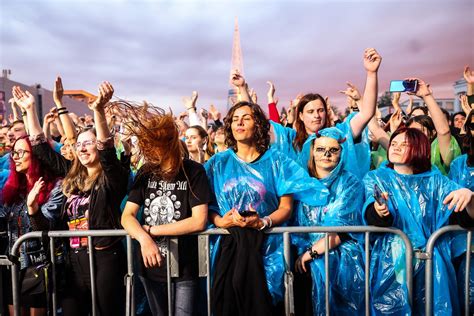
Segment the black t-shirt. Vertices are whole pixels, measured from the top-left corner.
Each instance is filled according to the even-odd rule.
[[[139,171],[128,197],[128,201],[143,206],[143,224],[152,225],[160,225],[175,222],[190,217],[192,213],[192,207],[209,203],[210,199],[210,190],[204,167],[200,164],[184,158],[183,166],[173,181],[165,181],[158,175],[150,172],[146,173],[142,172],[143,168]],[[189,280],[198,277],[198,255],[197,236],[180,236],[178,239],[179,273],[177,280]],[[158,236],[155,240],[159,247],[164,259],[161,267],[145,268],[141,258],[142,274],[153,281],[166,282],[166,263],[167,247],[166,238]]]

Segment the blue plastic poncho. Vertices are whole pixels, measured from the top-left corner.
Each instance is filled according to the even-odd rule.
[[[424,250],[428,239],[435,231],[449,223],[449,218],[452,212],[442,202],[449,193],[460,187],[440,173],[437,169],[416,175],[403,175],[386,166],[382,166],[378,169],[368,173],[364,179],[366,199],[363,209],[364,214],[368,205],[374,202],[373,189],[376,183],[380,186],[381,190],[389,193],[388,208],[394,218],[393,227],[400,229],[406,234],[412,243],[414,249]],[[373,314],[404,315],[412,313],[418,315],[424,315],[424,262],[414,258],[413,278],[414,298],[414,308],[411,312],[408,302],[406,285],[405,252],[404,244],[398,236],[391,234],[383,234],[376,238],[373,246],[370,266],[371,276],[371,305]],[[433,293],[433,310],[435,315],[455,315],[459,312],[456,294],[456,287],[455,272],[451,262],[451,252],[449,238],[440,238],[437,243],[434,250],[433,261],[434,288]]]
[[[250,163],[242,161],[232,149],[214,155],[205,165],[206,172],[210,183],[211,191],[215,194],[217,205],[209,205],[210,210],[222,216],[233,208],[239,211],[247,210],[250,203],[256,210],[260,217],[268,216],[278,208],[280,197],[287,194],[293,194],[294,199],[301,200],[311,205],[324,205],[327,200],[328,191],[325,186],[315,179],[310,177],[297,163],[274,150],[269,149],[257,161]],[[284,291],[283,280],[284,271],[283,248],[283,239],[281,235],[273,234],[266,236],[262,252],[268,288],[275,302],[282,300]],[[219,244],[220,237],[211,251],[211,266],[212,268]]]
[[[344,143],[342,143],[341,159],[339,163],[329,176],[319,180],[328,188],[330,193],[328,203],[323,206],[309,206],[302,202],[297,203],[295,210],[295,225],[304,226],[349,226],[362,225],[361,210],[364,200],[364,188],[362,182],[355,176],[343,169],[343,163],[347,150]],[[330,299],[331,313],[338,315],[364,315],[364,290],[365,286],[364,253],[360,243],[354,238],[344,242],[337,247],[329,251]],[[314,315],[325,315],[325,267],[323,258],[311,261],[311,271],[313,282],[312,288],[313,300],[313,309]],[[297,246],[299,255],[319,240],[326,234],[312,233],[293,235],[292,242]],[[344,138],[341,132],[335,128],[328,128],[321,131],[321,136],[330,137],[340,141]]]
[[[465,256],[466,250],[466,233],[462,232],[457,232],[452,234],[453,239],[452,242],[452,250],[454,258],[461,256],[461,258],[457,260],[457,268],[458,290],[461,308],[464,306],[464,278],[466,271],[466,260]],[[469,167],[467,164],[467,153],[456,158],[451,164],[449,174],[449,178],[461,186],[474,191],[474,167]],[[470,309],[474,311],[474,260],[471,259],[470,270]],[[474,245],[474,241],[472,241],[470,246]]]
[[[336,126],[330,128],[332,129],[337,128],[346,139],[345,145],[347,148],[347,152],[344,163],[344,168],[361,179],[370,169],[370,142],[368,138],[368,130],[367,128],[362,132],[359,143],[355,143],[352,135],[352,130],[350,126],[350,121],[357,114],[354,113],[349,115],[344,122],[336,124]],[[303,145],[301,151],[297,151],[293,146],[293,142],[296,136],[296,131],[290,128],[284,127],[280,124],[270,121],[270,122],[273,127],[275,140],[272,147],[298,162],[301,166],[307,170],[307,164],[309,157],[311,143],[312,139],[308,138]],[[319,135],[324,129],[318,131]]]

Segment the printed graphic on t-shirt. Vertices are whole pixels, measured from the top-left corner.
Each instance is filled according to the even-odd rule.
[[[67,201],[67,214],[69,219],[68,224],[69,230],[88,230],[89,228],[88,221],[89,215],[90,195],[85,196],[79,195],[71,195]],[[87,247],[88,243],[87,237],[70,237],[70,244],[71,248]]]
[[[149,180],[147,188],[150,193],[149,198],[145,199],[145,205],[144,209],[145,221],[146,224],[152,226],[166,224],[175,222],[180,219],[182,211],[181,209],[182,203],[177,200],[176,191],[187,191],[187,181],[181,181],[179,180],[174,182],[160,181],[153,181]],[[156,241],[163,255],[166,255],[167,251],[166,238],[157,238]]]

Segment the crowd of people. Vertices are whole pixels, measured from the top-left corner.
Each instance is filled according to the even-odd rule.
[[[279,226],[354,226],[371,225],[397,228],[407,234],[416,252],[423,252],[429,236],[441,227],[453,224],[474,228],[474,73],[467,66],[463,72],[469,89],[460,99],[463,111],[451,115],[437,104],[430,85],[418,78],[407,78],[418,83],[411,95],[422,99],[426,106],[402,108],[399,103],[400,93],[392,93],[393,113],[383,117],[377,107],[378,73],[382,58],[374,48],[364,50],[362,62],[366,78],[363,94],[351,82],[340,92],[347,96],[349,114],[343,118],[336,115],[324,94],[312,93],[296,96],[285,113],[278,111],[274,84],[269,82],[267,109],[258,104],[256,95],[237,71],[231,76],[239,98],[224,117],[212,104],[207,110],[197,106],[198,92],[182,99],[187,111],[177,115],[149,104],[113,99],[114,88],[108,81],[100,84],[97,97],[88,103],[91,113],[80,117],[63,106],[63,85],[60,76],[55,80],[53,95],[55,106],[39,121],[34,96],[18,87],[12,88],[12,120],[2,125],[0,131],[0,210],[1,252],[7,254],[17,239],[30,231],[125,229],[136,242],[137,273],[151,315],[191,315],[205,312],[206,305],[201,298],[206,294],[199,277],[197,236],[192,234],[211,227],[226,228],[230,234],[211,239],[211,310],[214,315],[284,315],[284,277],[283,236],[276,234],[265,234],[265,230]],[[326,314],[325,287],[329,282],[331,312],[337,315],[365,315],[365,266],[370,265],[370,314],[396,315],[423,314],[425,290],[424,261],[415,258],[413,269],[414,301],[409,306],[404,247],[400,238],[392,234],[375,234],[370,241],[371,262],[365,262],[363,235],[348,233],[328,234],[330,279],[326,280],[324,258],[326,251],[324,233],[291,234],[296,315],[322,315]],[[126,257],[122,237],[97,237],[93,238],[73,237],[54,243],[57,267],[58,305],[63,315],[89,315],[94,307],[100,315],[123,315],[125,311],[125,291]],[[438,315],[457,315],[463,311],[466,241],[465,234],[457,233],[442,238],[436,245],[434,256],[434,312]],[[20,248],[21,310],[24,315],[46,315],[50,305],[50,244],[46,238],[27,240]],[[167,236],[176,236],[178,241],[179,271],[171,280],[172,305],[168,307],[166,258],[169,254]],[[92,306],[88,247],[93,247],[96,303]],[[13,314],[11,283],[2,284],[4,300]],[[474,276],[470,275],[470,309],[474,311]],[[3,280],[9,280],[9,271],[3,267]]]

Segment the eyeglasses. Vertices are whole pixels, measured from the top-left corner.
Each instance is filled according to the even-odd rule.
[[[334,155],[340,152],[341,148],[333,147],[328,148],[322,147],[316,147],[315,150],[316,153],[320,155],[328,155],[326,154]]]
[[[91,140],[87,140],[87,141],[80,142],[76,142],[74,145],[74,148],[77,150],[79,150],[83,147],[81,146],[89,147],[96,144],[96,141]]]
[[[22,158],[23,158],[25,153],[28,152],[28,153],[31,151],[20,149],[18,150],[12,150],[11,153],[12,158],[16,158],[14,157],[16,156],[21,159]]]

